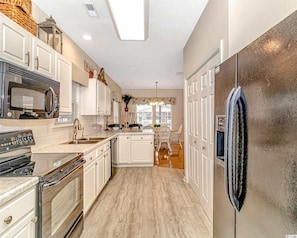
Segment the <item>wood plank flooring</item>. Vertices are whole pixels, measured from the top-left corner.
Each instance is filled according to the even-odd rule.
[[[81,238],[166,238],[176,237],[177,238],[212,238],[212,226],[207,218],[200,205],[197,197],[188,184],[183,181],[184,171],[180,169],[167,168],[154,166],[149,168],[118,168],[114,176],[107,185],[97,199],[89,214],[85,217],[84,229]]]
[[[180,146],[178,143],[171,143],[172,153],[169,152],[168,148],[162,148],[158,151],[160,152],[155,152],[154,160],[154,164],[158,166],[163,167],[175,168],[184,169],[184,153],[183,146],[181,149]]]

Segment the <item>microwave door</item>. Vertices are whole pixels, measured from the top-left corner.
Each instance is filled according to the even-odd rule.
[[[57,96],[52,88],[51,87],[47,90],[46,90],[44,95],[45,97],[45,102],[44,109],[46,117],[47,118],[53,118],[54,113],[57,111],[58,105],[58,100]]]

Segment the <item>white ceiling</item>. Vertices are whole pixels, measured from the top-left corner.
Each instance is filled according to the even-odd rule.
[[[179,89],[183,88],[183,49],[208,0],[149,0],[149,26],[148,39],[145,41],[120,41],[118,37],[108,10],[106,0],[44,0],[33,0],[33,2],[43,10],[48,15],[52,15],[58,26],[96,62],[100,67],[104,67],[106,73],[124,89],[151,89],[155,88],[155,82],[158,81],[158,88],[169,89]],[[99,17],[95,18],[89,17],[86,10],[85,3],[93,3]],[[87,41],[81,37],[85,34],[92,35],[92,41]]]

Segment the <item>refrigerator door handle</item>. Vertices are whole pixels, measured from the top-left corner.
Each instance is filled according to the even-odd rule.
[[[227,169],[228,171],[228,188],[230,196],[230,201],[233,207],[239,212],[242,207],[245,199],[246,193],[246,185],[247,163],[247,106],[245,96],[240,86],[235,91],[230,106],[230,127],[228,133],[229,140],[228,145],[228,150],[230,155]],[[233,142],[238,139],[237,143]],[[235,132],[235,125],[237,127]],[[237,135],[233,134],[237,133]]]
[[[225,166],[224,173],[224,177],[225,189],[227,196],[231,203],[231,196],[229,192],[229,169],[228,171],[229,163],[229,159],[230,155],[228,150],[229,142],[230,144],[229,137],[230,119],[230,109],[231,101],[233,97],[235,90],[235,88],[233,88],[230,92],[227,99],[226,103],[225,122],[225,129],[224,148],[224,168]]]

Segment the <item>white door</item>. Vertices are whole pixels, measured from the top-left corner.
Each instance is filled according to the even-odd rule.
[[[219,53],[217,53],[198,70],[188,81],[188,104],[188,139],[189,143],[188,148],[188,158],[189,183],[200,199],[202,207],[211,221],[213,217],[213,164],[214,156],[213,152],[214,148],[214,124],[213,120],[214,108],[214,68],[220,63]]]
[[[198,143],[200,146],[200,150],[199,158],[200,164],[199,168],[201,177],[201,185],[200,196],[202,205],[208,216],[211,221],[213,217],[213,163],[214,157],[213,153],[214,147],[214,124],[213,120],[214,108],[214,79],[215,75],[214,72],[215,66],[219,64],[219,54],[216,54],[213,58],[212,57],[202,69],[200,80],[200,94],[199,92],[200,98],[199,99],[201,108],[200,109],[200,125],[201,129],[199,135]]]

